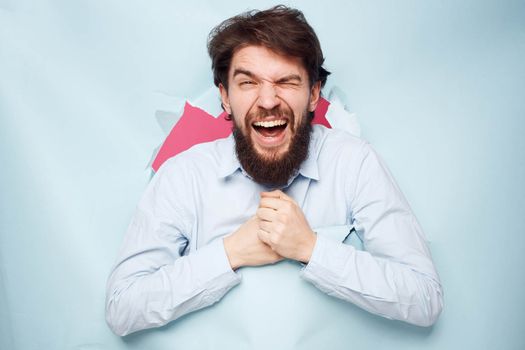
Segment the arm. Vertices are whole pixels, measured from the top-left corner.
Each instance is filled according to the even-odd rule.
[[[126,234],[124,242],[115,265],[108,280],[106,298],[106,320],[112,331],[121,336],[143,329],[161,326],[183,315],[210,305],[218,301],[234,286],[240,282],[240,277],[231,268],[221,239],[188,254],[192,219],[187,209],[180,203],[181,199],[187,198],[178,184],[184,179],[174,177],[173,172],[168,176],[165,166],[159,171],[149,185],[140,203]]]
[[[356,182],[349,191],[352,205],[353,223],[357,233],[362,239],[366,251],[358,251],[354,247],[322,237],[318,236],[308,264],[302,272],[301,276],[326,293],[353,303],[366,310],[385,317],[400,320],[420,326],[430,326],[436,321],[442,309],[443,301],[443,294],[439,278],[434,266],[421,229],[409,206],[386,167],[372,149],[366,145]]]
[[[301,276],[329,295],[351,302],[366,310],[384,317],[396,319],[420,326],[430,326],[435,322],[441,311],[443,302],[441,285],[420,227],[409,207],[386,168],[369,146],[366,144],[358,172],[349,170],[345,174],[357,173],[347,191],[352,204],[353,224],[363,241],[366,251],[358,251],[352,246],[337,242],[320,235],[316,237],[309,226],[300,207],[290,197],[279,191],[263,193],[257,215],[260,219],[259,237],[284,257],[308,263],[302,271]]]

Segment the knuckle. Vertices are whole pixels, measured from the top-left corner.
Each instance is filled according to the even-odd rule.
[[[264,241],[267,240],[267,232],[261,227],[260,226],[257,230],[257,236],[260,240]]]

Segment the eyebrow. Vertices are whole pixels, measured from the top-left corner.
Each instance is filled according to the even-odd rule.
[[[302,78],[297,74],[291,74],[286,76],[285,76],[277,80],[276,83],[282,83],[294,80],[297,80],[298,82],[302,82]],[[251,78],[257,78],[257,76],[253,73],[245,69],[240,68],[236,68],[233,73],[233,75],[234,79],[237,75],[245,75]]]
[[[278,83],[282,83],[290,81],[295,80],[299,82],[302,82],[302,80],[300,76],[296,74],[291,74],[286,76],[285,76],[281,78],[276,82]]]
[[[243,74],[249,77],[253,78],[256,76],[253,73],[247,70],[240,68],[236,68],[233,73],[233,77],[237,76],[238,75]]]

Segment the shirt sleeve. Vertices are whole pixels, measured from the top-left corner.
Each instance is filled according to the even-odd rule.
[[[325,293],[353,303],[366,310],[387,318],[400,320],[420,326],[430,326],[435,322],[441,312],[443,304],[443,294],[440,280],[435,268],[421,228],[406,201],[386,167],[369,145],[365,143],[362,159],[356,179],[349,192],[352,205],[352,222],[357,233],[363,242],[364,250],[358,250],[352,246],[319,235],[310,260],[301,272],[301,276],[312,283]]]
[[[106,320],[113,332],[121,336],[143,329],[161,326],[186,314],[213,304],[219,300],[233,287],[240,282],[240,275],[232,270],[225,252],[222,238],[191,252],[188,246],[192,219],[182,202],[186,199],[178,180],[162,166],[147,188],[126,233],[124,242],[115,265],[108,279],[106,294]]]

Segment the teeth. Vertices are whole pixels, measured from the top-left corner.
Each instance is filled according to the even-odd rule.
[[[263,127],[267,128],[284,125],[286,124],[286,121],[284,120],[276,120],[272,121],[260,121],[253,124],[255,126]]]

